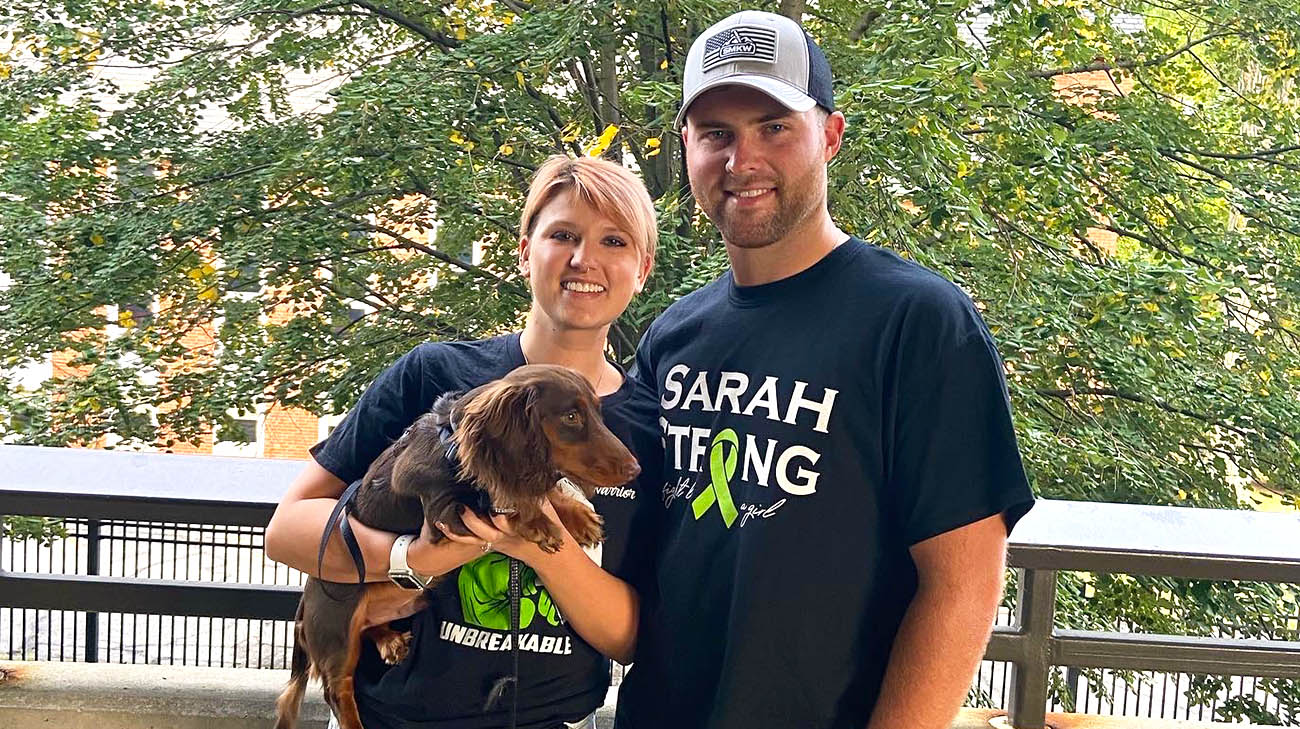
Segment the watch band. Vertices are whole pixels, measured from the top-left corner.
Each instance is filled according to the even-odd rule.
[[[390,580],[399,587],[410,590],[425,590],[434,578],[421,575],[410,568],[407,562],[407,553],[410,543],[416,539],[418,535],[408,534],[399,536],[394,542],[390,552],[390,558],[388,574]]]

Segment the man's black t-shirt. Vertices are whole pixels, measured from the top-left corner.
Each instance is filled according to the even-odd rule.
[[[364,641],[355,686],[362,719],[367,729],[418,727],[424,729],[492,729],[507,725],[510,695],[486,712],[483,705],[494,683],[510,673],[512,665],[507,594],[508,560],[500,554],[489,554],[443,576],[430,595],[430,608],[410,618],[413,639],[408,657],[396,667],[384,664],[370,641]],[[502,376],[525,362],[517,333],[475,342],[433,343],[418,346],[380,375],[327,440],[311,449],[316,462],[347,483],[362,477],[372,460],[447,391],[465,391]],[[519,727],[549,729],[585,716],[603,703],[610,678],[610,664],[571,629],[532,570],[523,568],[521,609]],[[635,481],[622,487],[600,489],[591,501],[605,521],[606,540],[593,558],[612,574],[633,581],[647,552],[629,550],[629,544],[644,544],[647,519],[658,510],[657,493],[638,493]],[[630,378],[619,391],[601,399],[605,423],[646,465],[642,474],[657,473],[660,454],[654,401],[640,397]]]
[[[908,548],[928,538],[1001,512],[1011,526],[1033,503],[1015,443],[1002,367],[990,335],[969,299],[951,283],[891,253],[851,238],[807,270],[787,279],[756,287],[737,287],[730,273],[676,303],[651,326],[639,349],[635,377],[654,389],[665,446],[661,500],[666,506],[653,577],[643,590],[643,618],[636,659],[619,692],[619,729],[780,729],[860,729],[868,722],[899,623],[916,590],[916,573]]]

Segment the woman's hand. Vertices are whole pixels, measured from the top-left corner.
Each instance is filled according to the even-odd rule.
[[[630,586],[606,572],[582,550],[569,532],[565,530],[550,500],[546,499],[542,505],[543,513],[559,528],[566,547],[552,554],[542,551],[537,545],[513,534],[507,515],[495,515],[490,521],[479,517],[468,509],[462,510],[462,520],[474,536],[450,534],[444,524],[439,527],[451,541],[484,551],[496,551],[522,561],[534,570],[540,583],[544,585],[561,612],[581,637],[602,653],[625,664],[631,662],[640,605],[636,593]]]
[[[478,546],[484,553],[494,551],[520,560],[535,567],[538,560],[544,559],[547,555],[534,543],[515,535],[507,514],[494,514],[490,521],[485,520],[468,508],[461,508],[461,519],[474,536],[459,535],[449,531],[445,525],[439,524],[439,528],[448,539],[461,544]],[[571,542],[572,538],[565,530],[554,508],[548,499],[542,499],[542,511],[564,534],[565,542]]]

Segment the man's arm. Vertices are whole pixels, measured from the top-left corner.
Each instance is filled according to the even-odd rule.
[[[962,705],[988,641],[1002,591],[1005,566],[1006,528],[1002,515],[998,514],[919,542],[910,549],[918,574],[918,587],[895,639],[880,695],[868,725],[869,729],[946,729]]]
[[[357,574],[352,559],[337,528],[329,541],[321,568],[318,573],[318,550],[325,525],[346,484],[314,461],[310,460],[282,498],[266,530],[265,547],[267,557],[314,576],[338,582],[356,582]],[[411,543],[408,553],[408,564],[415,571],[430,576],[443,574],[481,555],[481,550],[445,540],[436,545],[423,538]],[[363,525],[355,519],[349,519],[364,558],[367,581],[387,581],[390,550],[397,535]]]

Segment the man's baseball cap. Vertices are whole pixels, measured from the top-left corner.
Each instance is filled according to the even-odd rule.
[[[684,123],[688,107],[702,94],[716,87],[727,85],[743,85],[765,93],[793,111],[807,111],[818,105],[829,111],[835,111],[830,67],[822,51],[797,22],[782,15],[760,11],[741,11],[709,27],[693,43],[686,59],[682,106],[674,122],[674,128],[680,128]]]

